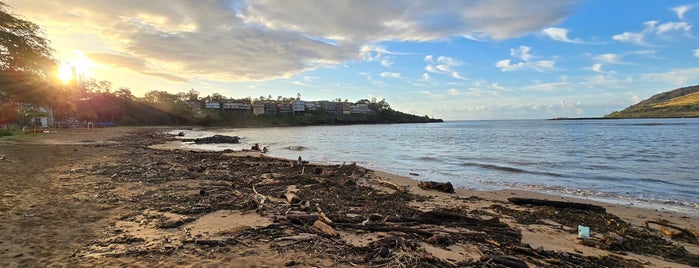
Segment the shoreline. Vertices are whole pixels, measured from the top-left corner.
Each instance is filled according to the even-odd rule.
[[[611,193],[607,196],[598,196],[590,194],[583,194],[577,195],[573,193],[569,193],[563,190],[510,188],[512,187],[497,185],[492,186],[493,190],[489,189],[470,188],[460,185],[454,185],[457,188],[475,191],[492,192],[508,191],[529,192],[552,198],[557,198],[562,197],[587,202],[605,203],[614,206],[630,207],[644,209],[659,212],[663,212],[676,213],[690,216],[699,217],[699,208],[689,206],[665,204],[660,200],[655,200],[658,202],[651,202],[646,200],[642,200],[630,198],[614,198]],[[178,140],[166,143],[152,146],[156,149],[166,150],[177,149],[183,150],[206,151],[219,152],[223,150],[211,150],[195,148]],[[377,171],[388,173],[395,173],[378,167],[371,167]],[[405,175],[396,174],[396,176],[404,176],[420,182],[420,178],[412,177]],[[334,163],[317,162],[314,164],[325,165],[330,165]],[[272,158],[281,158],[276,156]],[[671,201],[675,203],[680,201]],[[576,189],[568,189],[574,191]],[[340,161],[334,161],[340,163]]]
[[[558,266],[535,256],[543,254],[563,258],[557,252],[573,254],[578,261],[601,257],[618,265],[633,261],[652,267],[678,266],[687,267],[658,256],[630,253],[623,255],[581,243],[572,227],[560,222],[566,219],[539,219],[532,223],[523,222],[515,212],[544,213],[546,208],[512,205],[506,198],[515,197],[586,203],[600,206],[638,229],[646,230],[660,238],[682,246],[693,256],[699,254],[699,245],[664,238],[660,231],[643,228],[644,221],[664,219],[686,228],[699,229],[699,217],[675,212],[654,210],[519,190],[485,191],[459,189],[453,194],[425,190],[418,187],[418,181],[411,178],[351,165],[344,166],[309,163],[308,170],[293,164],[294,160],[275,158],[248,152],[244,154],[197,153],[186,150],[152,150],[146,148],[165,139],[160,133],[169,128],[114,128],[85,131],[68,130],[28,139],[21,138],[0,140],[0,155],[5,155],[5,162],[0,161],[0,166],[23,170],[16,151],[54,149],[56,154],[68,156],[73,160],[51,164],[50,172],[36,171],[36,177],[48,177],[60,184],[59,188],[71,192],[69,203],[88,208],[86,203],[99,204],[106,213],[93,223],[89,239],[68,247],[73,254],[48,258],[61,263],[104,264],[174,264],[178,261],[188,264],[218,263],[226,259],[248,258],[249,263],[265,263],[273,266],[303,259],[302,265],[343,266],[362,265],[360,256],[375,247],[387,236],[422,240],[410,233],[394,232],[357,231],[340,223],[334,223],[340,238],[327,239],[323,233],[314,233],[306,224],[286,223],[279,209],[309,213],[287,202],[279,194],[292,189],[303,200],[312,201],[336,221],[349,220],[356,215],[366,217],[364,208],[389,218],[392,208],[365,205],[352,213],[332,211],[348,204],[328,205],[339,201],[311,190],[319,183],[331,188],[317,188],[340,191],[362,189],[387,198],[408,198],[392,205],[422,213],[444,209],[458,212],[463,217],[482,219],[498,219],[520,235],[519,242],[495,236],[491,237],[484,227],[467,227],[447,221],[429,226],[418,225],[409,227],[424,230],[436,229],[453,237],[445,244],[421,242],[416,247],[431,254],[435,260],[408,249],[390,248],[395,259],[377,257],[369,262],[407,261],[397,258],[399,253],[445,267],[458,262],[467,266],[480,264],[487,255],[506,254],[534,266]],[[16,224],[33,217],[37,208],[53,209],[52,204],[39,202],[30,212],[15,211],[19,206],[8,206],[20,196],[35,196],[20,188],[3,189],[0,212],[13,218],[2,224],[9,227],[1,235],[24,234]],[[296,236],[310,232],[313,243],[348,249],[348,256],[338,256],[334,253],[307,255],[305,250],[314,249],[305,240],[288,244],[275,240],[285,236],[267,235],[265,230],[277,230],[290,235],[297,232],[299,227],[304,230]],[[235,209],[241,204],[205,203],[223,189],[228,196],[238,196],[238,200],[265,197],[268,203],[258,204],[255,212]],[[0,254],[10,266],[33,254],[20,243],[15,247],[0,243]],[[175,209],[185,203],[166,200],[161,197],[174,193],[175,200],[195,198],[204,207],[202,212],[192,211],[196,206],[179,211]],[[470,233],[483,231],[491,242],[473,241],[467,243],[449,229]],[[213,253],[208,261],[196,259],[201,249],[210,249],[208,242],[229,250]],[[231,216],[243,224],[233,229],[219,230],[215,223]],[[507,248],[516,245],[547,250],[533,255],[513,252]],[[232,171],[244,167],[260,170],[257,166],[279,169],[279,173],[264,171]],[[593,226],[592,234],[594,241],[606,239],[606,233]],[[164,255],[164,244],[181,243],[183,247]],[[181,235],[191,227],[193,232],[203,236],[190,241]],[[404,194],[376,181],[388,181],[405,189]],[[217,174],[226,170],[233,181],[219,181]],[[236,180],[255,179],[259,181],[250,188]],[[39,159],[23,158],[30,166]],[[162,229],[164,222],[178,227]],[[149,167],[158,172],[153,173],[138,166]],[[161,175],[171,176],[172,180],[159,179]],[[202,178],[188,177],[198,172]],[[133,254],[134,250],[140,250],[145,255]],[[162,259],[175,253],[173,260]],[[246,255],[252,247],[257,253]],[[97,246],[106,243],[115,248]],[[323,177],[337,178],[336,183]],[[255,226],[254,221],[269,226]],[[283,180],[300,180],[294,184]],[[300,256],[312,256],[308,261]],[[87,213],[79,209],[73,213]]]

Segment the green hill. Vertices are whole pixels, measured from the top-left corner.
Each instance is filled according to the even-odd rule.
[[[605,116],[605,118],[670,118],[693,117],[699,117],[699,85],[680,88],[674,90],[661,93],[655,95],[634,105],[628,107],[621,111],[615,111]]]

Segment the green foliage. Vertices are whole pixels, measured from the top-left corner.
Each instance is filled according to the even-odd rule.
[[[695,99],[686,97],[699,92],[699,85],[695,86],[685,87],[666,92],[660,93],[629,107],[621,111],[616,111],[605,116],[605,118],[668,118],[691,117],[699,117],[699,102],[686,101]],[[684,101],[674,101],[683,98]]]
[[[0,129],[0,137],[7,136],[12,136],[13,134],[13,132],[11,130],[7,129]]]

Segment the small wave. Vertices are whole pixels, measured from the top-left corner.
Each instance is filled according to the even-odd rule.
[[[549,176],[556,177],[564,177],[563,175],[555,173],[549,172],[528,171],[528,170],[505,166],[500,166],[491,164],[487,164],[472,162],[467,162],[462,165],[467,166],[473,166],[482,168],[487,169],[502,171],[514,173],[521,173],[539,175]]]
[[[286,148],[286,149],[294,151],[303,151],[309,148],[305,147],[306,146],[289,146],[287,147]]]
[[[439,162],[440,160],[440,158],[427,156],[422,156],[418,158],[418,159],[422,161]]]

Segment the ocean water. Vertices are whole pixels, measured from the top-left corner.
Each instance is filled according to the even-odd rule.
[[[518,189],[573,196],[622,204],[699,214],[699,119],[635,119],[631,120],[584,120],[562,121],[539,120],[487,121],[450,121],[443,123],[419,124],[371,125],[184,130],[187,139],[217,134],[241,136],[241,145],[202,145],[186,144],[187,147],[214,150],[250,148],[255,142],[270,149],[269,155],[294,159],[300,156],[305,160],[320,163],[356,163],[363,166],[423,180],[448,181],[461,188],[483,190]]]

